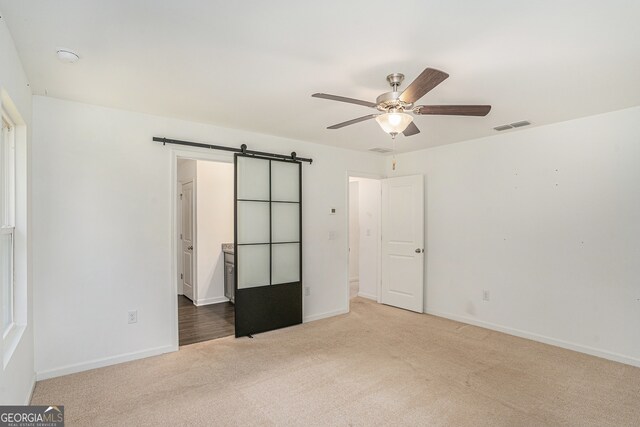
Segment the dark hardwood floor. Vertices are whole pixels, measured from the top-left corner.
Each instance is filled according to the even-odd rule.
[[[192,301],[182,295],[178,295],[179,344],[181,346],[214,339],[234,335],[235,331],[234,326],[235,319],[234,306],[229,302],[208,305],[198,307],[193,305]]]

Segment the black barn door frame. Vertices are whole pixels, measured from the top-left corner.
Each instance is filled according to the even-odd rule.
[[[302,323],[302,283],[303,279],[302,260],[302,165],[300,161],[289,159],[283,159],[239,153],[235,153],[234,158],[234,230],[235,276],[234,280],[235,300],[235,336],[240,337],[268,331]],[[261,159],[269,162],[269,270],[269,285],[239,289],[238,285],[239,275],[238,263],[242,262],[238,249],[238,236],[238,157]],[[272,224],[271,171],[272,162],[279,162],[294,163],[298,165],[299,193],[299,280],[295,282],[272,285],[273,260],[272,253],[274,244],[284,244],[293,242],[273,242]]]

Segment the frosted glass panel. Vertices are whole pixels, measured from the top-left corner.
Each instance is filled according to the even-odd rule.
[[[269,160],[251,158],[238,156],[237,159],[237,199],[262,200],[269,200]]]
[[[279,203],[273,202],[272,207],[272,242],[298,242],[300,239],[299,230],[300,210],[299,212],[300,205],[297,203]]]
[[[262,286],[270,285],[270,255],[269,244],[265,245],[260,245],[238,246],[236,255],[238,268],[238,289],[248,288]]]
[[[237,232],[238,244],[257,243],[270,243],[269,207],[269,203],[263,202],[259,202],[237,201]]]
[[[300,281],[299,243],[295,243],[291,244],[278,244],[272,245],[272,284],[278,284],[296,282]]]
[[[271,170],[271,178],[272,182],[271,187],[271,197],[273,201],[288,201],[299,202],[299,186],[300,182],[299,167],[300,167],[298,163],[293,163],[277,161],[272,161]]]

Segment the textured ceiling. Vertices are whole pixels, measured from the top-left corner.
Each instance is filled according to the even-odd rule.
[[[494,110],[486,117],[416,117],[416,123],[423,132],[410,138],[398,137],[397,150],[408,151],[494,134],[493,126],[528,119],[535,126],[640,105],[640,2],[636,1],[401,1],[251,1],[0,0],[0,10],[10,29],[35,94],[215,124],[354,149],[391,146],[391,140],[373,120],[338,130],[326,130],[327,126],[371,113],[368,108],[311,98],[311,93],[324,92],[372,101],[387,89],[386,74],[402,71],[407,77],[405,86],[427,66],[449,72],[449,78],[421,100],[419,104],[492,104]],[[54,53],[61,47],[78,52],[82,59],[74,65],[59,63]]]

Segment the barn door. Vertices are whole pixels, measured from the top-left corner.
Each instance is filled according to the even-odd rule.
[[[302,323],[301,208],[301,162],[280,160],[235,154],[235,326],[236,338]]]

